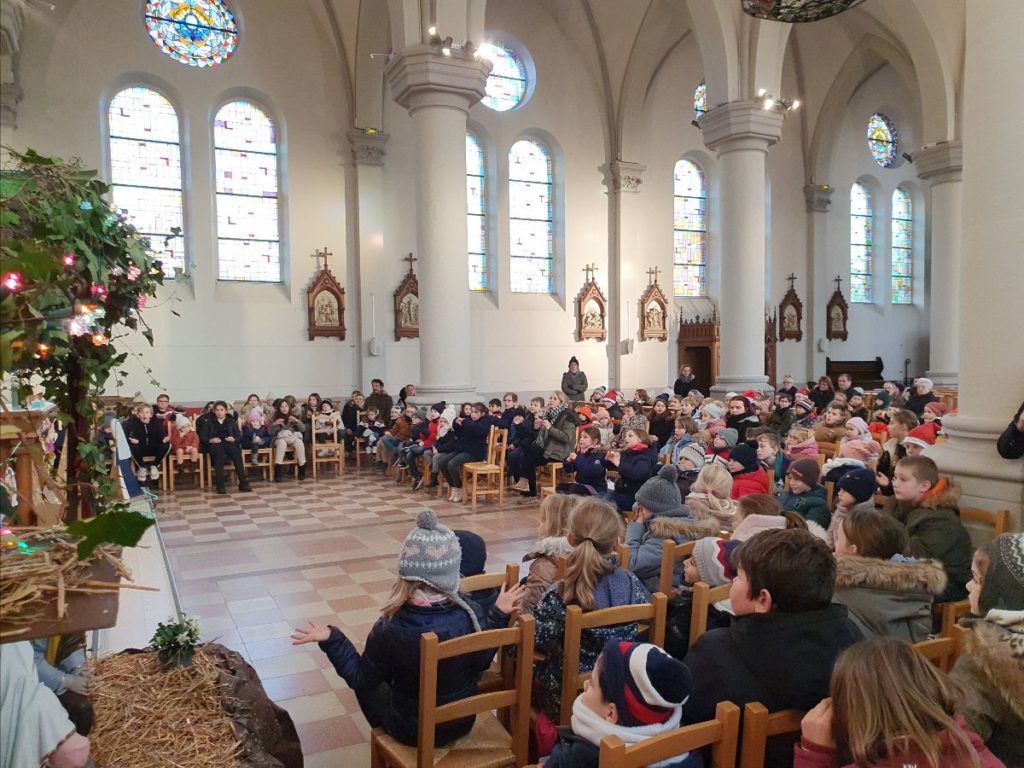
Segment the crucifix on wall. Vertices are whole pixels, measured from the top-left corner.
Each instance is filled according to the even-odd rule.
[[[648,278],[649,280],[648,285],[652,285],[657,284],[660,270],[656,265],[647,271]]]
[[[317,250],[309,257],[316,259],[316,268],[318,273],[323,267],[327,267],[328,261],[328,257],[333,255],[326,247]],[[323,259],[323,264],[321,267],[320,260]]]
[[[598,269],[595,265],[591,263],[585,266],[583,271],[585,272],[586,278],[586,282],[589,283],[594,281],[594,276]]]
[[[408,271],[410,274],[414,272],[413,265],[418,260],[411,252],[401,259],[402,261],[408,263]]]

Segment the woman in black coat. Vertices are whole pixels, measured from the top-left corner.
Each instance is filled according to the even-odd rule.
[[[818,385],[808,394],[814,404],[817,413],[820,417],[834,398],[835,392],[832,380],[829,376],[821,376],[818,381]]]

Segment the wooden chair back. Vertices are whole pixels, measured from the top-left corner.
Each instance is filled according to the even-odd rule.
[[[938,612],[941,618],[941,624],[940,637],[954,637],[958,618],[970,612],[970,604],[968,600],[949,602],[936,604],[934,612]]]
[[[508,431],[492,425],[488,438],[487,460],[483,462],[468,462],[462,466],[461,475],[465,502],[470,502],[472,510],[476,512],[478,497],[497,496],[499,505],[503,506],[505,486],[505,467],[507,452]],[[479,481],[484,480],[482,487]]]
[[[659,591],[652,596],[652,603],[620,606],[586,612],[576,605],[567,606],[564,637],[561,704],[559,725],[566,726],[570,724],[573,703],[584,683],[591,676],[591,672],[580,672],[580,661],[582,634],[584,630],[625,624],[644,623],[649,627],[648,642],[663,648],[666,627],[667,597]]]
[[[827,500],[827,505],[830,510],[833,509],[833,500],[835,488],[835,483],[828,480],[825,485]]]
[[[341,477],[344,473],[344,443],[338,439],[338,433],[341,428],[340,413],[331,413],[330,422],[330,432],[325,434],[313,430],[311,436],[311,450],[308,459],[312,469],[312,475],[315,480],[317,476],[318,466],[321,464],[334,465],[336,476]],[[331,451],[330,455],[319,457],[317,451]],[[313,423],[309,428],[313,429]]]
[[[952,637],[940,637],[933,639],[927,640],[913,644],[913,648],[937,667],[945,672],[950,671],[957,657],[958,645],[956,640]]]
[[[504,572],[486,573],[471,576],[461,577],[459,591],[465,594],[487,589],[499,589],[503,585],[508,589],[513,588],[519,580],[520,568],[518,564],[506,564]]]
[[[731,584],[727,583],[713,588],[703,582],[698,582],[694,585],[689,644],[691,648],[707,629],[708,613],[711,605],[719,601],[728,599]]]
[[[805,713],[798,710],[784,710],[770,714],[766,707],[759,702],[747,703],[744,708],[739,768],[762,768],[765,764],[767,741],[770,737],[793,733],[800,733],[802,720]]]
[[[630,550],[627,544],[623,543],[618,545],[617,550],[617,556],[620,567],[625,570],[631,570],[630,563]]]
[[[682,754],[710,746],[712,754],[711,768],[734,768],[737,749],[740,714],[739,708],[731,702],[725,701],[717,705],[714,719],[680,728],[645,740],[628,747],[616,736],[605,737],[600,744],[599,768],[640,768]]]
[[[672,579],[676,561],[681,558],[688,557],[692,554],[696,541],[678,544],[670,538],[664,541],[660,570],[659,583],[659,591],[666,595],[670,594],[672,590]]]
[[[829,458],[834,457],[838,450],[838,442],[817,441],[819,455]]]
[[[977,508],[966,507],[960,509],[960,516],[962,521],[968,521],[986,524],[992,526],[994,531],[994,537],[997,537],[1008,531],[1010,513],[1008,509],[1005,509],[994,512]]]

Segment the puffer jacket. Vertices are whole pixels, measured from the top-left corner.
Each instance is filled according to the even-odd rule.
[[[806,520],[814,522],[828,531],[831,521],[831,513],[828,507],[826,489],[821,485],[816,485],[804,494],[797,494],[790,491],[783,491],[777,495],[784,511],[794,511]]]
[[[733,475],[733,486],[731,494],[731,499],[738,500],[744,496],[757,493],[766,494],[771,492],[766,471],[759,466],[755,471]]]
[[[834,443],[840,441],[845,435],[845,425],[838,425],[834,427],[828,426],[822,421],[816,424],[813,429],[816,441]]]
[[[615,482],[615,492],[633,497],[639,489],[654,473],[658,467],[657,450],[652,446],[638,446],[637,448],[621,450],[618,467],[606,460],[606,468],[610,470],[618,470],[619,477]]]
[[[696,518],[684,505],[642,522],[632,522],[626,528],[626,543],[630,551],[629,568],[640,578],[651,593],[658,591],[664,542],[670,538],[679,544],[705,537],[718,535],[720,528],[715,520]],[[679,586],[683,580],[683,558],[676,561],[672,576],[672,586]]]
[[[583,400],[588,386],[588,382],[586,374],[581,369],[575,373],[567,370],[563,373],[561,383],[561,391],[571,401]]]
[[[567,557],[573,549],[565,536],[559,537],[546,537],[539,540],[523,558],[523,562],[529,562],[529,572],[525,580],[526,593],[519,606],[523,614],[531,614],[540,599],[557,577],[558,561],[563,557]]]
[[[476,461],[486,460],[488,447],[488,439],[491,427],[494,422],[490,416],[484,415],[475,421],[471,418],[463,418],[461,423],[454,424],[452,430],[456,436],[456,452],[469,454]]]
[[[594,488],[599,494],[607,489],[605,463],[605,451],[592,448],[585,452],[577,452],[574,460],[570,462],[567,456],[564,462],[564,470],[575,474],[574,482]]]
[[[850,618],[867,638],[878,636],[894,637],[910,644],[926,640],[931,631],[933,599],[946,589],[947,577],[939,561],[923,560],[912,562],[853,556],[837,557],[837,571],[833,601],[847,605]]]
[[[973,548],[968,532],[960,520],[958,507],[959,490],[943,477],[918,503],[903,503],[894,498],[887,499],[885,508],[905,525],[909,539],[910,552],[914,557],[935,559],[942,563],[950,583],[964,587],[970,579]]]

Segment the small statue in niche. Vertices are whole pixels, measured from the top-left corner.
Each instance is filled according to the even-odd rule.
[[[833,333],[841,333],[843,330],[843,317],[841,308],[837,306],[834,306],[831,311],[831,329]]]
[[[590,330],[596,329],[603,330],[603,324],[599,307],[595,302],[591,301],[587,306],[586,310],[583,317],[583,328]]]
[[[789,288],[779,306],[778,315],[781,319],[781,325],[778,336],[778,341],[793,340],[799,342],[803,339],[802,322],[802,302],[795,290],[796,275],[792,273],[786,278],[789,282]]]
[[[651,331],[664,330],[664,314],[660,306],[655,302],[651,302],[648,306],[646,311],[647,327]]]
[[[668,300],[658,283],[659,267],[653,267],[647,271],[648,279],[648,284],[638,303],[640,324],[639,335],[640,341],[654,340],[665,341],[668,336],[667,328]]]
[[[317,272],[307,290],[307,330],[309,341],[319,337],[337,336],[341,340],[345,339],[346,330],[344,324],[345,292],[331,272],[327,263],[328,257],[333,255],[325,248],[316,251],[312,256],[317,261]]]
[[[836,289],[826,307],[827,320],[826,339],[848,340],[848,306],[841,290],[842,275],[835,277]]]
[[[315,317],[317,326],[333,326],[338,325],[338,312],[337,301],[332,294],[325,292],[320,292],[315,299]]]
[[[418,280],[413,270],[413,265],[417,259],[410,253],[401,260],[408,264],[408,270],[399,286],[394,293],[394,310],[395,340],[399,341],[404,338],[419,338],[419,307]]]
[[[784,311],[783,320],[784,329],[788,332],[792,332],[794,333],[798,331],[798,320],[796,310],[793,306],[787,306]]]
[[[576,331],[576,337],[579,342],[589,339],[604,341],[607,337],[606,323],[607,302],[595,278],[597,267],[592,264],[587,264],[583,270],[586,276],[586,280],[575,301],[577,326]]]
[[[401,300],[401,323],[403,327],[410,328],[418,328],[419,324],[418,311],[418,297],[413,294],[408,294]]]

